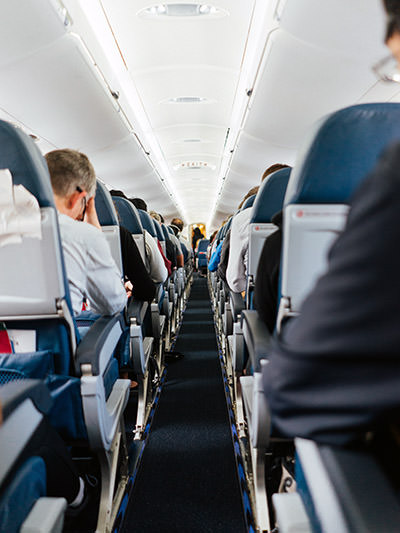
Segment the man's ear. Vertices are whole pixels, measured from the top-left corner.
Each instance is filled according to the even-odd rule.
[[[68,209],[73,209],[83,196],[85,196],[85,194],[82,190],[82,192],[76,191],[75,191],[69,195],[69,196],[67,200],[67,205]]]

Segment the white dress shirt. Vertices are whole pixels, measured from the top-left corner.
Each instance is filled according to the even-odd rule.
[[[110,315],[122,310],[126,304],[127,296],[119,270],[114,261],[108,244],[101,230],[88,223],[77,221],[66,215],[59,213],[59,224],[66,270],[68,279],[72,305],[75,316],[81,312],[83,299],[87,298],[89,302],[91,311],[103,315]]]

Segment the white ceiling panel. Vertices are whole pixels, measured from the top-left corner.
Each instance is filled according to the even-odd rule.
[[[10,2],[4,1],[0,2],[0,68],[12,63],[23,57],[31,54],[52,42],[61,37],[66,33],[66,29],[61,18],[48,0],[19,0]]]

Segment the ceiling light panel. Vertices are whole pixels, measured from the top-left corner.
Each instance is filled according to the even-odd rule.
[[[225,140],[242,63],[254,1],[236,2],[221,0],[217,2],[155,2],[151,4],[145,0],[134,0],[128,3],[123,0],[102,0],[102,4],[125,64],[138,92],[153,132],[160,146],[160,153],[164,156],[173,188],[186,207],[185,181],[184,174],[210,176],[201,186],[209,191],[203,199],[195,198],[194,202],[202,213],[210,212]],[[174,166],[181,161],[209,161],[212,169],[174,170]],[[210,8],[218,8],[218,12]]]
[[[159,3],[143,9],[138,12],[139,17],[147,18],[182,17],[210,17],[215,18],[227,16],[228,12],[212,4],[192,3]]]

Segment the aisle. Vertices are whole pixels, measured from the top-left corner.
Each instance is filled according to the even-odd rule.
[[[205,278],[195,278],[179,337],[175,349],[185,354],[184,359],[169,365],[167,377],[148,441],[122,528],[123,533],[131,532],[240,533],[245,531],[245,527],[223,386],[207,285]]]

